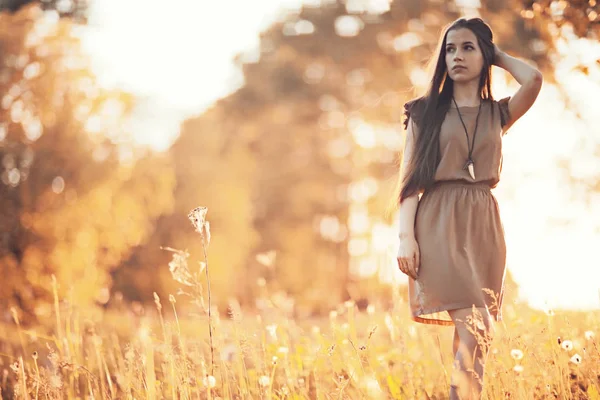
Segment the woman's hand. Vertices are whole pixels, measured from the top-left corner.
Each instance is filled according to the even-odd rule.
[[[404,236],[400,235],[400,243],[397,258],[399,269],[405,274],[416,280],[418,276],[420,261],[420,253],[418,244],[414,236]]]
[[[493,65],[500,66],[500,63],[499,63],[501,55],[503,54],[503,52],[495,43],[494,45],[494,58]]]

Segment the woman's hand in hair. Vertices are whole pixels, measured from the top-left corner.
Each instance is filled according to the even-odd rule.
[[[399,269],[405,274],[416,280],[418,276],[420,261],[420,254],[419,247],[414,235],[406,235],[400,234],[400,245],[398,251],[397,260]]]
[[[495,65],[499,66],[499,60],[503,51],[499,48],[497,44],[494,44],[494,60],[493,65]]]

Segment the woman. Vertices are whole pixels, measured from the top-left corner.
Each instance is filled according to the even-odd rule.
[[[433,78],[426,95],[405,104],[407,134],[404,150],[400,183],[400,243],[397,259],[400,270],[409,276],[409,296],[412,319],[422,323],[455,326],[453,348],[455,367],[451,380],[450,399],[480,398],[488,343],[492,335],[494,321],[500,321],[505,269],[506,250],[503,229],[496,200],[490,190],[498,184],[502,163],[502,138],[511,125],[527,112],[538,96],[542,83],[542,73],[527,64],[502,52],[494,43],[491,28],[479,18],[457,20],[446,29],[443,35]],[[496,101],[491,94],[491,69],[493,65],[507,70],[521,86],[513,96]]]

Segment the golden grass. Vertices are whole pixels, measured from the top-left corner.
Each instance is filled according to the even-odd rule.
[[[399,301],[392,310],[387,311],[373,305],[360,313],[352,301],[342,305],[328,318],[295,320],[274,307],[253,315],[245,313],[233,305],[234,312],[228,317],[213,315],[214,329],[215,365],[211,376],[210,351],[206,316],[175,320],[172,304],[170,315],[160,317],[163,310],[145,314],[108,312],[95,317],[93,321],[66,305],[60,318],[62,329],[52,326],[23,329],[16,324],[0,326],[0,335],[8,340],[3,342],[0,354],[1,385],[3,396],[21,398],[26,391],[31,399],[124,398],[287,399],[441,399],[446,398],[452,362],[451,347],[452,328],[417,324],[410,321],[406,305]],[[594,332],[599,332],[600,313],[557,313],[552,316],[508,303],[505,307],[506,320],[498,325],[486,369],[484,399],[599,399],[600,355]]]
[[[231,302],[229,315],[220,315],[215,308],[209,317],[200,284],[200,272],[189,271],[185,253],[176,252],[170,268],[174,278],[188,288],[201,312],[196,316],[178,309],[175,298],[171,296],[168,305],[155,294],[155,307],[146,310],[126,307],[104,312],[78,309],[76,305],[55,298],[53,315],[35,327],[22,328],[17,310],[12,310],[14,324],[0,325],[0,387],[3,398],[54,399],[441,399],[447,398],[453,358],[451,353],[453,328],[419,324],[411,321],[407,305],[399,296],[392,301],[392,308],[374,303],[361,311],[352,301],[342,304],[327,317],[294,319],[293,310],[279,306],[278,294],[265,293],[257,312],[243,311],[235,301]],[[600,312],[539,312],[520,304],[503,305],[504,321],[497,324],[484,379],[483,399],[600,399],[600,353],[595,333],[600,334]],[[203,238],[210,242],[209,228],[205,228]]]

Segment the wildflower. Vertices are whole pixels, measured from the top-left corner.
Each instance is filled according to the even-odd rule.
[[[375,309],[374,305],[370,304],[367,307],[366,312],[367,310],[367,314],[372,315],[374,314],[375,310]]]
[[[320,333],[320,328],[317,326],[313,326],[312,329],[312,333],[316,335]]]
[[[565,350],[569,351],[573,349],[573,346],[572,341],[568,340],[563,340],[565,341],[562,341],[561,347]]]
[[[258,384],[264,387],[265,387],[269,385],[270,383],[270,379],[268,376],[262,375],[264,376],[259,377]]]
[[[353,300],[349,300],[344,302],[344,306],[349,309],[351,309],[355,306],[355,302]]]
[[[595,335],[593,331],[589,330],[584,333],[585,337],[587,340],[591,340],[593,339]]]
[[[513,370],[518,373],[524,372],[523,371],[524,369],[522,365],[515,365],[513,368]]]
[[[334,310],[332,311],[331,311],[329,315],[330,319],[335,319],[338,315],[338,313]]]
[[[582,360],[581,356],[579,354],[575,354],[570,358],[570,362],[574,363],[575,364],[580,364]]]
[[[348,323],[344,323],[341,325],[341,329],[344,331],[348,331],[349,329],[349,325]]]
[[[36,351],[34,351],[32,355],[32,358],[35,360],[39,359],[38,358],[38,352]]]
[[[517,349],[512,349],[511,352],[511,357],[516,360],[521,360],[523,357],[523,353],[521,350]]]
[[[278,357],[277,356],[273,356],[272,359],[272,364],[275,365],[277,363],[278,359]]]
[[[289,349],[286,347],[282,347],[284,346],[280,347],[279,346],[278,352],[282,354],[287,354],[289,353]]]
[[[189,256],[189,253],[181,251],[174,251],[172,258],[168,265],[172,276],[174,280],[180,283],[188,286],[192,286],[193,279],[188,266],[187,260]]]
[[[216,378],[210,374],[203,379],[203,383],[205,387],[212,388],[214,388],[216,385]]]
[[[169,301],[171,304],[175,304],[176,302],[176,301],[175,297],[171,294],[169,294]]]

